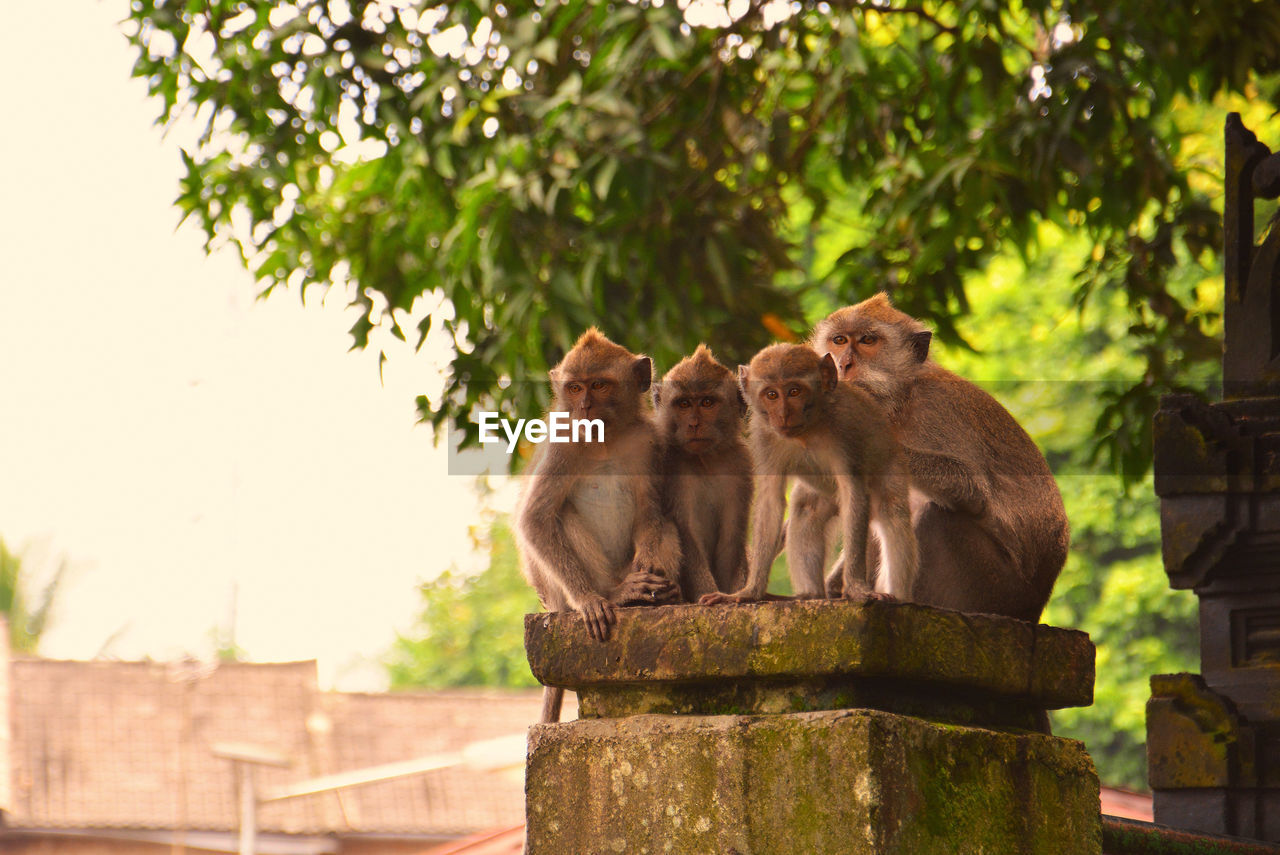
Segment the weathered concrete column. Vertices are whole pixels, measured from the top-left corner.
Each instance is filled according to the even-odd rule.
[[[539,614],[526,617],[526,645],[534,674],[544,683],[578,691],[581,720],[531,728],[526,778],[529,855],[605,853],[685,853],[689,855],[787,853],[1058,855],[1100,853],[1099,787],[1093,765],[1080,743],[1034,732],[1046,709],[1092,703],[1094,649],[1085,634],[991,616],[967,615],[910,604],[807,601],[738,606],[683,606],[621,610],[613,638],[604,644],[591,641],[576,614]]]

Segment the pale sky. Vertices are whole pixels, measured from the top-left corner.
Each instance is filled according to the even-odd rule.
[[[321,303],[317,290],[303,308],[297,292],[279,292],[266,302],[230,250],[206,259],[197,230],[177,225],[178,144],[152,125],[159,108],[146,99],[144,83],[130,79],[131,51],[115,24],[127,14],[123,0],[53,4],[4,0],[9,40],[0,55],[0,78],[9,82],[0,139],[0,536],[38,571],[64,556],[73,568],[41,654],[59,658],[92,658],[118,630],[109,652],[115,658],[210,656],[210,630],[228,624],[233,589],[238,587],[237,642],[255,662],[318,658],[323,685],[355,690],[381,688],[381,669],[369,664],[410,624],[419,604],[416,584],[455,563],[474,566],[469,527],[481,521],[472,478],[447,475],[443,448],[434,449],[429,428],[415,425],[414,397],[440,382],[441,363],[392,340],[382,381],[375,351],[348,353],[351,322],[341,293]]]

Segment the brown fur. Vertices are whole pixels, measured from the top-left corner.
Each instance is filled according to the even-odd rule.
[[[921,572],[911,598],[924,603],[967,611],[1003,614],[1031,621],[1038,620],[1066,558],[1069,538],[1067,519],[1058,488],[1040,450],[1010,414],[985,391],[927,359],[929,335],[923,324],[893,307],[883,293],[860,303],[834,312],[816,326],[811,343],[818,352],[832,355],[843,379],[870,390],[885,406],[904,447],[911,475],[914,526],[920,546]],[[804,523],[810,549],[821,515],[832,511],[820,508]]]
[[[663,491],[663,509],[679,530],[682,555],[680,582],[685,596],[693,602],[709,593],[737,591],[746,581],[746,533],[752,495],[752,464],[743,435],[745,408],[733,373],[715,359],[706,345],[699,345],[695,352],[672,368],[652,390],[658,425],[665,444]]]
[[[535,455],[516,512],[516,533],[523,571],[545,608],[558,611],[572,608],[582,616],[592,638],[607,641],[616,622],[617,605],[652,605],[679,601],[680,546],[674,526],[661,517],[658,473],[660,442],[643,397],[653,377],[651,359],[633,354],[590,328],[550,373],[554,394],[553,411],[569,411],[571,418],[601,419],[604,423],[604,443],[544,443]],[[558,721],[564,690],[548,686],[544,693],[543,722]]]
[[[836,365],[806,346],[778,344],[759,352],[749,366],[740,367],[739,382],[751,409],[750,438],[757,479],[757,498],[747,585],[735,594],[706,596],[702,602],[735,602],[760,599],[766,594],[770,566],[782,547],[787,478],[795,477],[837,508],[847,553],[841,567],[840,587],[846,597],[867,597],[880,593],[899,598],[912,588],[916,566],[916,546],[911,530],[906,468],[883,410],[866,390],[838,382]],[[792,584],[797,596],[822,596],[825,590],[820,565],[806,576],[792,566]],[[875,526],[886,549],[879,579],[868,576],[866,557],[869,531]]]
[[[568,411],[572,418],[601,419],[604,423],[604,443],[545,443],[539,447],[516,513],[516,528],[524,572],[547,609],[573,609],[581,613],[593,638],[606,641],[616,620],[615,605],[678,601],[679,546],[674,527],[661,518],[658,476],[660,442],[643,398],[651,381],[652,364],[648,357],[636,356],[591,328],[550,374],[555,396],[553,410]]]

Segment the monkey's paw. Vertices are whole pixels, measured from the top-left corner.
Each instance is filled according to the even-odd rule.
[[[701,605],[734,604],[757,602],[762,598],[745,589],[731,594],[719,592],[705,594],[699,598],[698,603]]]
[[[589,636],[598,641],[607,641],[617,620],[615,606],[606,598],[593,594],[576,608],[583,617]]]
[[[635,569],[628,574],[614,591],[610,599],[618,605],[659,605],[680,602],[682,598],[679,586],[671,580],[662,575],[645,570]]]
[[[860,590],[848,591],[842,594],[840,598],[855,602],[897,602],[898,598],[888,593],[880,592],[868,589],[862,589]]]

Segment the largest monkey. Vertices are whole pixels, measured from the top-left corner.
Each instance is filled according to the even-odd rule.
[[[1039,618],[1067,555],[1069,533],[1061,496],[1043,455],[1013,417],[985,391],[927,359],[931,335],[922,323],[893,307],[883,292],[856,305],[837,310],[816,326],[811,344],[820,353],[833,355],[842,380],[853,380],[883,402],[906,454],[912,485],[912,516],[918,542],[920,569],[911,600],[962,611],[1001,614],[1033,622]],[[789,549],[817,551],[832,509],[813,501],[789,531]]]

